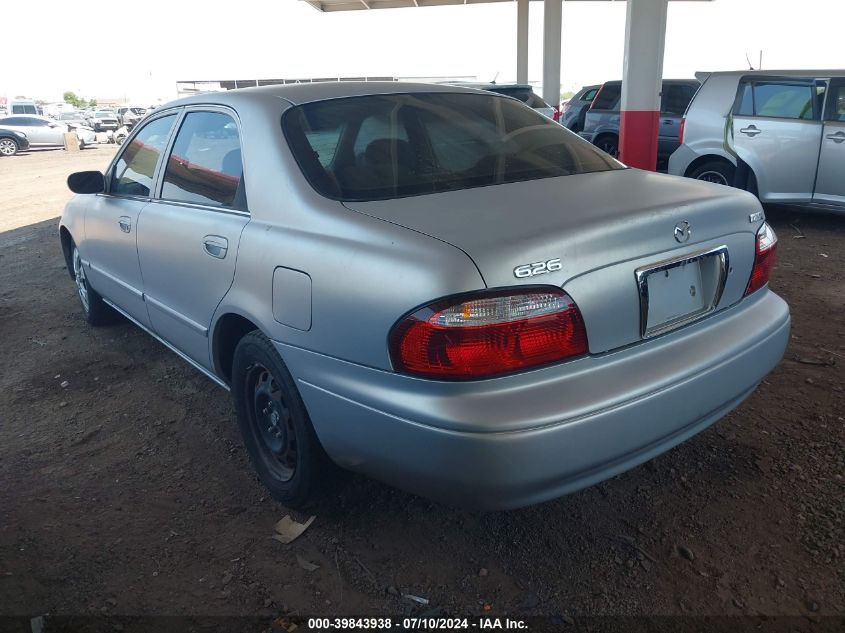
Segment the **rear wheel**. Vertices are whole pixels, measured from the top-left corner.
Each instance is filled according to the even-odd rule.
[[[618,157],[618,137],[611,135],[600,136],[595,142],[595,145],[604,152],[616,158]]]
[[[13,138],[0,138],[0,155],[7,156],[12,156],[17,153],[19,148],[17,143]]]
[[[717,184],[732,186],[734,182],[735,171],[735,167],[727,161],[717,160],[704,162],[689,173],[689,177]]]
[[[317,438],[304,405],[293,380],[278,353],[270,341],[258,331],[253,331],[243,337],[235,348],[232,371],[232,392],[239,425],[245,445],[257,474],[272,496],[289,507],[301,507],[312,501],[332,467]]]

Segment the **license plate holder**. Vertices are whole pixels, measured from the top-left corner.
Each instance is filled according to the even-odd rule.
[[[723,292],[729,268],[727,246],[722,246],[689,254],[682,257],[665,260],[638,268],[635,272],[640,296],[641,334],[643,338],[649,338],[675,329],[704,317],[715,310]]]

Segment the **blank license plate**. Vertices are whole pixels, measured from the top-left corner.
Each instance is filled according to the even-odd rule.
[[[646,326],[646,333],[651,334],[658,330],[668,329],[674,324],[684,322],[706,310],[710,304],[712,297],[705,297],[700,260],[683,263],[676,266],[648,274],[646,281],[647,286],[648,308]]]

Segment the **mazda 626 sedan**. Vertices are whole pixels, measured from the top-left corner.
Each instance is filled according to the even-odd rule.
[[[746,399],[783,356],[790,325],[788,306],[767,288],[777,241],[753,195],[722,186],[631,169],[512,98],[458,87],[389,83],[329,83],[276,86],[195,96],[162,106],[135,128],[104,174],[84,171],[68,178],[76,194],[61,218],[61,243],[87,319],[95,325],[120,312],[232,393],[243,440],[259,477],[277,499],[293,507],[308,502],[334,464],[449,503],[496,510],[536,503],[597,483],[659,454],[712,424]]]

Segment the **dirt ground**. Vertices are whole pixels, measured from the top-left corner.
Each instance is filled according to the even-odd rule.
[[[104,167],[114,149],[103,146],[72,155],[62,151],[38,152],[0,160],[0,604],[0,615],[221,615],[458,613],[463,614],[554,614],[568,622],[586,615],[792,615],[806,624],[845,614],[845,423],[845,218],[788,210],[767,210],[780,238],[779,262],[771,285],[793,308],[793,337],[784,360],[744,405],[712,428],[646,465],[576,494],[538,506],[505,513],[481,514],[438,505],[358,476],[345,476],[334,494],[314,508],[315,521],[300,538],[288,546],[270,538],[275,523],[290,512],[269,498],[253,475],[238,434],[228,394],[128,322],[93,330],[83,319],[59,249],[56,218],[69,195],[63,181],[70,171]],[[425,597],[430,604],[416,607],[402,593]]]

